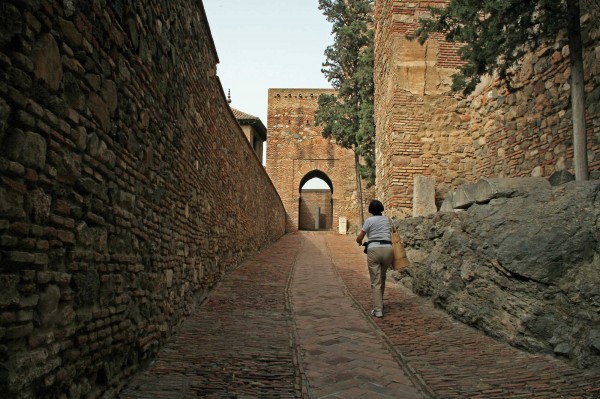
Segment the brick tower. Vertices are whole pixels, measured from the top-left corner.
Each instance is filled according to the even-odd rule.
[[[360,224],[353,151],[341,147],[321,135],[322,129],[313,123],[319,95],[335,93],[333,89],[269,89],[268,112],[268,133],[266,169],[283,201],[287,213],[286,230],[293,231],[313,225],[307,219],[318,205],[321,209],[322,228],[337,231],[340,217],[346,217],[349,231],[355,231]],[[322,192],[307,191],[301,197],[301,187],[313,177],[321,178],[328,184],[331,190],[330,198]]]

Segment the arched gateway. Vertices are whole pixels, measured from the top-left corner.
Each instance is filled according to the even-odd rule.
[[[333,221],[333,184],[327,175],[321,171],[315,170],[304,176],[299,185],[300,192],[299,205],[299,220],[298,224],[300,230],[323,230],[328,231],[332,230],[334,226]],[[317,179],[327,184],[328,188],[306,188],[305,184],[312,179]]]
[[[269,89],[268,116],[268,132],[266,168],[284,204],[287,214],[286,231],[295,231],[302,229],[314,229],[315,223],[314,216],[315,208],[319,207],[322,211],[320,230],[327,229],[337,231],[341,218],[346,218],[349,231],[354,231],[360,223],[353,151],[340,147],[332,141],[323,137],[321,127],[315,126],[314,117],[319,95],[335,93],[330,89]],[[309,199],[302,200],[304,182],[316,176],[325,181],[330,187],[330,210],[326,205],[325,195],[310,195],[310,202],[303,211],[302,205]]]

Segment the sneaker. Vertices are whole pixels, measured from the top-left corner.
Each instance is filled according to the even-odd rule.
[[[378,310],[373,309],[370,314],[372,316],[380,318],[383,317],[383,313],[380,311],[376,311]]]

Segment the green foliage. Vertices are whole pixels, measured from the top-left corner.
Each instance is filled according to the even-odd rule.
[[[319,8],[333,25],[334,44],[326,48],[324,53],[326,57],[322,71],[328,80],[337,91],[336,95],[320,95],[318,102],[319,107],[316,112],[316,123],[323,127],[323,137],[334,139],[341,146],[355,150],[364,164],[360,167],[362,177],[374,183],[375,177],[374,154],[374,137],[375,133],[373,111],[374,92],[373,75],[374,50],[372,23],[372,8],[373,0],[319,0]]]
[[[511,80],[511,68],[516,65],[526,52],[537,48],[543,41],[555,39],[560,29],[567,27],[567,13],[566,0],[452,0],[446,8],[430,8],[432,17],[420,19],[421,26],[410,39],[418,38],[422,45],[432,32],[442,33],[447,41],[464,44],[458,53],[465,62],[460,68],[460,73],[454,75],[453,90],[462,90],[467,94],[473,91],[483,75],[498,72],[499,77],[510,86]]]

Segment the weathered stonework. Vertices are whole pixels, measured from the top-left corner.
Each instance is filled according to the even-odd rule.
[[[0,5],[0,390],[2,397],[30,398],[35,397],[115,397],[128,377],[146,362],[226,272],[283,235],[286,215],[281,200],[229,108],[216,74],[217,57],[201,2],[187,0],[109,1],[31,1],[7,0]]]
[[[318,177],[331,183],[333,203],[332,220],[332,229],[336,229],[340,216],[346,216],[350,231],[355,231],[360,225],[353,150],[343,148],[321,135],[322,128],[314,125],[314,116],[319,95],[335,93],[330,89],[269,89],[268,121],[269,133],[266,168],[285,206],[287,217],[286,230],[291,231],[298,231],[300,214],[300,189],[307,180],[313,177]],[[363,197],[366,202],[370,195],[366,189]]]
[[[461,130],[462,119],[455,113],[457,102],[449,92],[451,74],[460,63],[454,48],[435,35],[423,47],[417,42],[408,41],[404,35],[414,32],[418,18],[427,12],[427,6],[448,4],[447,0],[411,3],[389,0],[381,0],[375,4],[375,83],[376,128],[377,195],[395,216],[412,216],[413,175],[434,176],[439,189],[458,184],[472,177],[474,162],[469,138],[464,136]]]
[[[405,35],[414,31],[427,6],[445,6],[449,1],[412,2],[395,0],[375,0],[375,111],[377,123],[377,194],[397,217],[410,216],[414,175],[432,176],[436,181],[436,202],[445,212],[422,218],[405,218],[399,225],[412,266],[403,272],[411,276],[403,280],[418,293],[431,296],[435,302],[459,319],[511,344],[534,351],[552,353],[581,367],[598,367],[598,328],[596,282],[599,278],[596,215],[598,186],[593,182],[574,182],[551,189],[554,185],[571,180],[573,155],[568,53],[565,35],[527,55],[520,64],[510,92],[493,77],[486,78],[469,97],[451,94],[448,78],[460,64],[456,50],[435,35],[423,46],[406,40]],[[597,22],[599,8],[591,2],[582,0],[587,137],[589,165],[592,177],[598,177],[600,168],[600,142],[598,138],[600,123],[600,28]]]
[[[483,82],[475,93],[466,98],[450,93],[450,77],[461,63],[455,47],[436,34],[422,46],[405,38],[416,29],[419,17],[427,13],[427,6],[445,6],[449,0],[410,2],[395,0],[377,0],[375,6],[375,111],[377,123],[377,196],[399,216],[410,216],[413,175],[429,175],[436,179],[436,196],[439,207],[447,192],[466,182],[486,177],[523,176],[547,176],[564,169],[572,171],[572,139],[570,113],[568,47],[563,36],[550,46],[538,49],[523,60],[518,71],[513,92],[509,92],[493,78]],[[586,100],[589,166],[592,172],[600,169],[599,123],[600,74],[598,44],[600,40],[600,31],[591,13],[582,18],[585,52]]]

